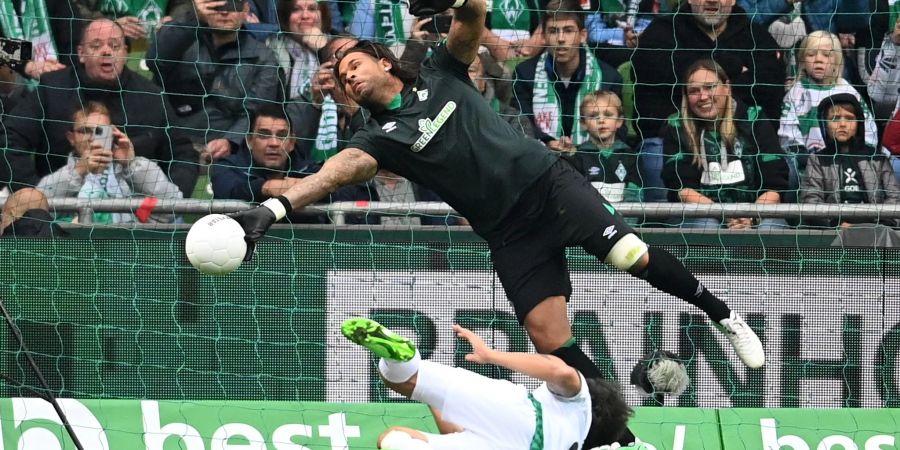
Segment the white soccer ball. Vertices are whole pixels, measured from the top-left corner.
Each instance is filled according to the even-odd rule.
[[[193,224],[188,233],[185,242],[185,252],[191,264],[202,273],[210,275],[225,275],[233,271],[241,264],[247,249],[247,245],[244,239],[245,234],[242,228],[233,218],[220,214],[210,214],[199,219]]]

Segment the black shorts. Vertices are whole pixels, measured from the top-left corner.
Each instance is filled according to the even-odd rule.
[[[502,233],[488,241],[495,270],[521,324],[534,307],[548,297],[563,295],[568,300],[572,290],[566,259],[566,247],[580,246],[602,261],[620,238],[634,231],[592,185],[565,160],[560,159],[525,192],[501,225]]]

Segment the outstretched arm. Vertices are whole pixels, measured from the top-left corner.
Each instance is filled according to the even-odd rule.
[[[465,4],[454,11],[454,17],[447,40],[448,51],[458,60],[469,65],[477,55],[480,44],[486,17],[486,0],[466,0]]]
[[[243,227],[247,244],[246,261],[251,259],[255,248],[255,244],[266,232],[273,223],[283,218],[293,209],[307,206],[343,186],[362,182],[372,178],[377,171],[377,161],[370,155],[357,148],[347,148],[328,160],[318,172],[300,180],[280,196],[267,200],[258,207],[230,215]]]
[[[550,355],[515,352],[503,352],[495,350],[487,346],[480,337],[473,332],[459,325],[454,325],[453,328],[458,337],[465,339],[473,346],[473,352],[465,356],[465,360],[482,364],[495,364],[546,382],[551,392],[564,397],[571,397],[577,395],[581,388],[581,378],[577,370],[563,362],[560,358]]]

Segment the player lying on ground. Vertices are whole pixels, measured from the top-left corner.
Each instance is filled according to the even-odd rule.
[[[752,329],[722,301],[707,290],[673,255],[660,248],[648,247],[607,201],[570,164],[536,140],[525,138],[494,111],[469,79],[467,69],[476,56],[486,14],[485,0],[410,0],[410,11],[417,14],[444,10],[455,5],[453,24],[445,44],[439,45],[416,72],[403,67],[385,46],[365,41],[337,52],[336,77],[347,95],[371,113],[370,119],[351,139],[347,148],[328,160],[320,171],[299,181],[284,194],[233,216],[245,229],[249,257],[253,246],[274,223],[295,208],[302,208],[345,185],[360,183],[373,178],[380,167],[427,187],[470,221],[473,230],[487,241],[496,272],[515,311],[539,353],[554,354],[590,378],[601,378],[601,373],[574,341],[565,305],[572,291],[565,248],[578,246],[599,259],[646,281],[656,288],[697,306],[725,333],[741,360],[750,368],[762,367],[765,359],[762,344]],[[627,431],[620,442],[631,443],[634,437]],[[593,445],[609,444],[588,438]]]
[[[472,345],[472,353],[465,356],[466,360],[480,364],[494,364],[542,380],[543,384],[531,392],[522,386],[508,381],[491,379],[467,370],[422,360],[413,343],[370,319],[355,318],[344,321],[341,332],[351,341],[365,347],[380,357],[379,372],[386,385],[397,393],[430,406],[443,434],[432,434],[404,427],[391,427],[379,437],[379,448],[397,450],[486,450],[515,449],[574,450],[581,449],[589,430],[602,439],[613,440],[621,434],[632,411],[623,400],[615,386],[601,379],[587,380],[576,370],[555,356],[497,351],[489,347],[474,332],[454,324],[456,335]]]

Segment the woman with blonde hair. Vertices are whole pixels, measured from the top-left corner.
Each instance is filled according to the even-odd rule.
[[[721,66],[710,60],[700,60],[689,67],[686,73],[680,112],[669,117],[663,132],[665,162],[662,173],[671,201],[705,204],[716,203],[781,203],[781,190],[787,189],[787,166],[776,135],[759,107],[749,107],[732,97],[730,81]],[[682,226],[692,228],[718,228],[723,224],[719,218],[693,218],[684,220]],[[730,229],[748,229],[754,225],[751,218],[729,218],[724,224]],[[784,219],[762,219],[759,224],[760,229],[782,228],[786,226]]]

